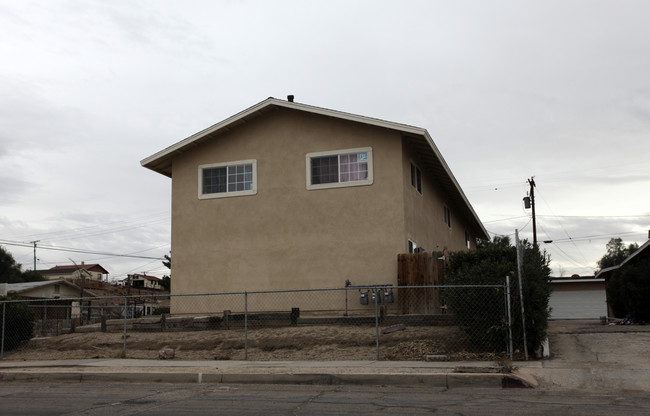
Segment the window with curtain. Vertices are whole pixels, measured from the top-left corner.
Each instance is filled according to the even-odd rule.
[[[372,184],[372,148],[363,148],[361,149],[353,149],[338,151],[309,153],[306,158],[307,172],[307,189],[313,189],[348,186],[367,185]]]

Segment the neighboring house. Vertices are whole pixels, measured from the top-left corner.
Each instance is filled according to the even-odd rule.
[[[157,277],[144,274],[133,274],[128,277],[120,280],[116,283],[120,286],[126,287],[130,284],[131,287],[138,288],[152,289],[159,290],[163,289],[161,285],[161,279]]]
[[[84,290],[74,284],[64,280],[58,280],[56,281],[45,281],[14,283],[9,284],[5,283],[0,284],[0,296],[9,296],[31,300],[47,299],[49,301],[41,303],[37,302],[30,302],[27,304],[37,312],[37,319],[62,319],[79,317],[79,301],[71,299],[90,298],[97,296],[92,292]],[[62,299],[60,300],[49,300],[51,299]]]
[[[604,279],[606,287],[610,279],[618,269],[627,264],[635,264],[638,260],[643,259],[650,257],[650,239],[624,260],[621,264],[603,269],[596,274],[596,278]],[[608,303],[608,316],[612,317],[614,316],[613,312],[611,308]],[[650,231],[649,236],[650,238]]]
[[[598,319],[603,316],[608,316],[605,286],[605,280],[602,278],[596,278],[592,276],[575,276],[569,277],[551,278],[550,283],[552,291],[549,303],[551,310],[551,319]]]
[[[81,279],[85,279],[101,281],[106,281],[108,276],[108,271],[98,264],[86,264],[82,262],[78,265],[74,264],[72,265],[56,266],[46,270],[37,270],[44,277],[49,280],[72,279],[72,280]]]
[[[172,179],[172,294],[343,287],[347,279],[356,284],[397,284],[397,254],[413,251],[453,251],[476,248],[476,239],[489,239],[488,234],[426,129],[297,103],[270,98],[187,138],[143,160],[141,165]],[[468,152],[467,157],[481,157]]]

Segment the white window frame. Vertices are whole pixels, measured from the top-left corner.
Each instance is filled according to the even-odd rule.
[[[366,147],[362,148],[358,148],[337,150],[306,153],[306,188],[309,190],[347,187],[373,185],[373,162],[372,147]],[[345,182],[337,182],[321,184],[312,184],[311,181],[312,177],[311,172],[311,160],[314,158],[330,156],[339,156],[339,167],[340,169],[340,155],[367,153],[367,158],[368,174],[366,179],[362,180]],[[339,168],[339,180],[341,173]]]
[[[251,195],[257,195],[257,161],[253,158],[248,160],[244,160],[220,163],[205,164],[198,167],[198,199],[207,199],[231,197]],[[252,189],[240,191],[228,191],[226,188],[226,192],[213,193],[203,194],[203,172],[205,169],[225,167],[240,165],[248,165],[252,165]]]
[[[466,230],[465,233],[465,238],[466,248],[470,249],[471,248],[470,235],[469,231]]]
[[[411,184],[417,192],[421,195],[423,195],[422,176],[422,174],[420,168],[413,162],[411,162]]]

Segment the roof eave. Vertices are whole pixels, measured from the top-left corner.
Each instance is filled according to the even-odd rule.
[[[489,240],[489,234],[483,225],[464,192],[452,172],[438,148],[426,129],[422,129],[424,134],[423,134],[436,157],[442,165],[446,173],[449,177],[468,210],[478,226],[479,232],[483,234],[479,237],[485,240]]]
[[[650,245],[650,239],[642,245],[633,253],[626,258],[618,265],[612,266],[601,270],[596,274],[596,278],[602,274],[606,274],[610,272],[620,268],[628,262],[647,249]]]
[[[433,140],[426,129],[364,116],[293,102],[281,100],[271,97],[228,118],[150,156],[141,161],[142,166],[171,178],[171,159],[174,154],[182,152],[185,147],[193,144],[204,137],[217,132],[245,119],[269,106],[284,107],[340,119],[372,125],[412,135],[424,137],[435,156],[440,162],[446,174],[452,182],[455,189],[475,221],[481,239],[489,239],[489,234],[483,225]]]
[[[337,118],[346,120],[359,122],[401,131],[413,134],[423,134],[427,132],[420,128],[373,118],[327,109],[299,103],[280,100],[271,97],[246,109],[224,120],[186,138],[140,161],[142,166],[169,177],[171,177],[171,156],[204,137],[224,129],[270,106],[284,107]]]

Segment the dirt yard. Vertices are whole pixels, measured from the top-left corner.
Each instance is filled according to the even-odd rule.
[[[248,331],[248,359],[257,361],[286,360],[376,360],[376,331],[374,326],[335,325],[325,326],[314,326],[281,327],[254,329]],[[180,332],[128,332],[126,340],[126,358],[157,359],[162,348],[166,347],[175,348],[175,360],[245,360],[245,334],[243,329]],[[465,336],[457,327],[445,326],[436,327],[426,326],[414,326],[386,334],[380,333],[380,359],[385,360],[424,360],[427,355],[445,355],[451,360],[498,360],[502,355],[473,352]],[[5,352],[5,360],[53,360],[99,358],[123,358],[123,333],[90,332],[35,338],[17,350]]]

